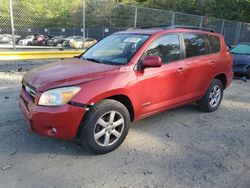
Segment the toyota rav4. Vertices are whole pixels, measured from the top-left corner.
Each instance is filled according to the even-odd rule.
[[[80,56],[50,64],[34,69],[25,74],[22,81],[22,87],[20,95],[20,107],[31,129],[39,134],[57,138],[72,140],[78,138],[84,146],[94,153],[107,153],[121,145],[127,135],[130,123],[163,111],[181,106],[189,103],[196,102],[200,109],[206,112],[215,111],[219,106],[223,97],[223,92],[230,84],[233,76],[232,67],[232,58],[222,36],[207,29],[201,28],[172,26],[165,28],[138,29],[119,32],[107,37],[96,44]]]

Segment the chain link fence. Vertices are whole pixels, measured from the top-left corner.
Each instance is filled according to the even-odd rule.
[[[111,1],[99,0],[43,0],[0,0],[0,48],[14,48],[14,43],[18,47],[26,47],[30,45],[34,48],[38,46],[46,47],[48,43],[37,43],[35,47],[33,43],[21,43],[18,41],[26,39],[34,35],[42,35],[47,37],[46,40],[58,36],[65,38],[71,36],[76,36],[96,39],[97,41],[115,32],[131,28],[136,28],[163,25],[180,25],[197,26],[211,28],[223,35],[228,45],[235,45],[241,42],[250,42],[250,24],[215,18],[194,15],[168,11],[118,4]],[[10,5],[12,5],[12,9],[13,17],[11,13]],[[13,21],[13,30],[10,22]]]

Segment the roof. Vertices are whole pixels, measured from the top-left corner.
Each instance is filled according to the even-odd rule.
[[[156,33],[160,31],[161,31],[163,30],[159,28],[145,29],[140,29],[132,28],[134,29],[130,29],[123,31],[117,33],[125,33],[138,34],[142,34],[151,35]]]
[[[178,32],[185,31],[190,31],[195,32],[199,31],[200,33],[204,33],[209,34],[214,33],[214,30],[209,28],[198,27],[194,26],[183,26],[173,25],[171,26],[154,26],[150,27],[134,28],[129,29],[125,31],[117,32],[120,33],[138,34],[142,34],[151,35],[155,34],[159,32],[174,31],[180,31]]]

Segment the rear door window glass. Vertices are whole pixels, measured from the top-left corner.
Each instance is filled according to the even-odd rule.
[[[202,55],[206,55],[207,54],[206,41],[205,35],[199,34],[194,34],[186,33],[188,34],[183,34],[185,44],[186,52],[186,58],[198,56]]]

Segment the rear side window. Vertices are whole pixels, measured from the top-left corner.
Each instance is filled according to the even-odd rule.
[[[170,34],[172,35],[167,35],[159,38],[155,40],[147,50],[144,55],[145,56],[160,56],[165,64],[173,61],[180,60],[181,56],[181,51],[180,46],[179,35],[177,34]]]
[[[211,53],[218,53],[220,50],[220,38],[217,36],[215,36],[209,35],[208,38],[211,50]]]
[[[206,44],[206,40],[205,35],[197,34],[193,34],[187,33],[189,34],[183,34],[186,50],[186,58],[198,56],[202,55],[206,55],[207,53]]]

